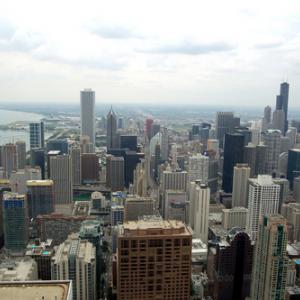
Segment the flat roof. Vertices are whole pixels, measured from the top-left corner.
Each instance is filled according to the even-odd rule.
[[[52,300],[54,299],[59,300],[66,300],[70,299],[71,287],[71,281],[19,281],[17,282],[0,282],[0,291],[1,299],[27,300],[37,299]]]
[[[48,180],[49,179],[45,180],[28,180],[27,182],[27,186],[52,186],[53,184],[53,180]]]

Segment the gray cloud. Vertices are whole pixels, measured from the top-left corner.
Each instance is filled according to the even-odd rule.
[[[132,29],[117,25],[112,25],[114,26],[102,24],[95,24],[87,27],[90,32],[99,36],[103,38],[110,39],[123,39],[138,38],[142,38],[137,33],[132,30]]]
[[[176,44],[174,44],[164,45],[152,48],[145,49],[141,50],[137,50],[140,52],[150,53],[167,54],[177,54],[192,55],[196,55],[207,54],[215,52],[221,52],[230,51],[234,49],[234,47],[233,46],[223,42],[207,43],[197,43],[184,40]]]

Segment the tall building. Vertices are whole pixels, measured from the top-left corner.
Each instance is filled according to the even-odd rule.
[[[234,166],[238,163],[242,163],[244,158],[244,140],[245,138],[243,134],[237,133],[225,133],[224,152],[223,175],[222,182],[222,186],[223,190],[227,193],[232,193],[233,178],[233,174]]]
[[[9,252],[14,253],[22,253],[26,248],[28,241],[28,212],[27,201],[25,195],[9,192],[4,192],[3,197],[3,218],[4,236],[5,240],[4,241],[5,247]]]
[[[264,215],[278,213],[279,200],[280,192],[280,186],[274,183],[270,175],[258,175],[257,179],[253,178],[249,179],[248,209],[247,225],[246,228],[252,240],[255,241],[257,236],[259,219]]]
[[[256,156],[255,171],[255,175],[262,174],[267,174],[267,164],[266,162],[268,146],[261,144],[256,147]]]
[[[161,127],[160,130],[160,146],[161,160],[166,161],[168,160],[169,154],[169,140],[168,129],[165,127]]]
[[[90,138],[90,142],[95,146],[95,92],[90,89],[84,89],[84,90],[80,92],[81,114],[81,136],[87,136]]]
[[[213,275],[209,279],[213,281],[213,300],[245,300],[250,294],[252,264],[253,250],[253,245],[247,233],[244,232],[235,228],[230,232],[226,238],[217,243],[215,247],[210,248],[208,262],[208,274]]]
[[[287,82],[283,82],[280,86],[280,95],[277,96],[276,101],[276,110],[283,110],[284,114],[284,123],[285,125],[283,135],[285,135],[285,134],[288,129],[288,121],[287,117],[288,113],[288,109],[289,91],[289,85]]]
[[[284,111],[280,109],[281,110],[276,109],[273,113],[272,125],[272,129],[275,129],[280,130],[280,131],[283,135],[285,131],[285,115]]]
[[[128,149],[132,151],[137,151],[137,136],[135,135],[121,135],[120,138],[120,148],[123,149]]]
[[[187,185],[188,173],[185,171],[173,171],[168,168],[161,174],[161,181],[160,188],[163,194],[164,194],[166,190],[180,190],[187,191]]]
[[[244,163],[248,164],[248,165],[250,169],[250,177],[254,177],[256,174],[256,161],[257,149],[257,145],[255,145],[251,143],[250,143],[244,147]]]
[[[276,174],[278,167],[278,161],[280,153],[281,141],[280,136],[281,138],[281,134],[279,130],[267,130],[263,136],[264,144],[266,147],[267,145],[266,154],[266,174]]]
[[[112,108],[111,108],[107,116],[107,140],[106,142],[108,151],[110,149],[118,148],[119,140],[118,142],[117,127],[117,117],[115,113]]]
[[[51,269],[51,280],[72,280],[73,300],[96,300],[96,250],[92,243],[85,240],[80,240],[78,235],[74,234],[69,236],[67,240],[59,246],[52,260]]]
[[[121,224],[123,224],[124,220],[124,206],[122,205],[115,205],[111,207],[111,226],[115,226]]]
[[[232,207],[247,207],[248,187],[248,180],[250,176],[251,170],[248,164],[237,164],[234,168],[233,182],[232,197]]]
[[[266,106],[264,109],[264,116],[262,120],[262,132],[264,132],[269,129],[271,123],[271,119],[272,109],[270,106]]]
[[[151,138],[155,136],[156,134],[160,132],[160,124],[155,124],[154,122],[151,126]]]
[[[96,153],[83,153],[81,156],[81,178],[83,183],[91,184],[97,182],[99,179],[99,172],[100,170],[99,159]]]
[[[107,155],[106,158],[106,183],[107,187],[111,189],[113,191],[122,191],[124,188],[124,158],[122,157],[115,157],[111,155]]]
[[[183,191],[166,190],[165,196],[164,201],[165,199],[164,208],[164,219],[178,220],[183,222],[186,223],[187,221],[187,216],[188,210],[187,212],[188,205],[187,192]]]
[[[184,300],[190,299],[191,256],[192,244],[192,230],[183,223],[179,221],[171,220],[163,220],[157,217],[152,217],[141,220],[125,223],[121,228],[118,239],[117,286],[117,294],[119,300],[135,299],[161,299]]]
[[[234,116],[233,112],[217,112],[216,115],[216,119],[215,123],[216,129],[216,136],[219,141],[219,145],[223,148],[225,134],[230,132],[233,129],[234,125]]]
[[[44,149],[32,149],[30,152],[30,161],[31,167],[34,167],[38,166],[40,167],[42,179],[45,179],[45,153]]]
[[[42,122],[38,122],[40,123],[31,123],[29,124],[30,138],[30,149],[43,148],[44,148],[44,123]]]
[[[54,191],[55,205],[68,204],[72,203],[73,199],[72,169],[71,157],[68,155],[59,155],[50,157],[50,171],[51,177],[49,177],[53,180],[54,186]]]
[[[17,141],[16,143],[17,161],[17,169],[24,169],[26,164],[26,143],[23,141]]]
[[[144,216],[154,215],[155,213],[155,200],[150,197],[130,197],[125,200],[124,211],[124,222],[131,221],[136,221],[143,217]]]
[[[290,184],[290,188],[293,189],[293,186],[294,178],[300,176],[300,149],[295,149],[297,148],[289,150],[288,155],[288,162],[287,175],[287,179],[288,179]]]
[[[244,207],[234,207],[230,209],[222,209],[222,223],[223,227],[225,230],[229,230],[235,227],[237,227],[241,229],[245,229],[246,227],[247,217],[248,213],[248,209]]]
[[[6,179],[9,179],[13,171],[17,171],[17,152],[16,145],[11,143],[9,143],[2,146],[2,163],[4,176],[2,176]]]
[[[199,154],[189,157],[189,173],[188,171],[189,178],[189,182],[197,180],[201,180],[203,183],[208,182],[209,170],[209,157],[206,156],[201,154]]]
[[[287,222],[285,218],[280,215],[270,215],[261,217],[259,224],[259,230],[255,250],[253,266],[251,292],[251,300],[274,300],[272,299],[284,300],[285,294],[287,272],[288,258],[286,254],[287,238]]]
[[[151,133],[151,127],[153,123],[153,119],[149,118],[147,118],[145,122],[145,134],[148,138],[150,142],[151,136],[152,138]]]
[[[72,144],[69,150],[69,155],[71,156],[72,170],[72,181],[74,186],[82,185],[81,184],[81,149],[80,145],[76,144]]]
[[[54,211],[54,199],[53,180],[30,180],[26,182],[28,191],[27,195],[28,205],[29,219],[34,218],[38,215],[49,214]]]

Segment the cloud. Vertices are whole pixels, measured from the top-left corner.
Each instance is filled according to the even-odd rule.
[[[268,49],[277,48],[283,45],[285,43],[281,42],[271,42],[267,43],[261,43],[254,45],[254,48],[259,49]]]
[[[156,47],[146,49],[142,50],[137,50],[140,52],[160,54],[172,54],[195,55],[199,55],[212,53],[217,52],[225,52],[233,50],[234,48],[233,46],[223,42],[203,43],[198,43],[187,41],[186,40],[175,44],[168,44]]]
[[[0,42],[3,39],[8,39],[12,37],[15,31],[15,27],[7,21],[4,19],[0,18]]]

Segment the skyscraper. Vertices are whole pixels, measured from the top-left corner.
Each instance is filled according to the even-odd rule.
[[[45,179],[45,153],[44,149],[40,149],[36,148],[38,149],[32,149],[30,152],[30,161],[31,167],[35,167],[38,166],[40,167],[42,179]]]
[[[69,149],[69,155],[71,156],[72,168],[72,176],[73,186],[74,184],[76,186],[81,185],[81,149],[80,145],[76,144],[72,144]]]
[[[163,161],[167,161],[169,156],[169,140],[168,129],[165,127],[161,127],[160,132],[161,133],[160,138],[160,142],[161,160]]]
[[[2,146],[2,163],[4,175],[4,178],[9,179],[13,171],[17,171],[17,156],[16,145],[11,143],[9,143],[7,144]]]
[[[95,145],[95,92],[90,89],[84,89],[84,90],[80,92],[81,112],[81,136],[87,136],[91,139],[90,140],[94,147]]]
[[[156,217],[152,217],[137,221],[128,222],[123,225],[118,236],[118,243],[117,284],[117,292],[119,300],[137,299],[141,300],[146,299],[161,299],[184,300],[190,299],[191,254],[192,240],[192,230],[183,223],[179,221],[166,220]]]
[[[81,156],[81,178],[83,183],[90,184],[97,182],[99,179],[99,172],[100,168],[99,163],[99,159],[96,153],[83,153]]]
[[[248,180],[250,176],[250,172],[251,170],[248,164],[237,164],[234,168],[233,184],[232,197],[232,207],[247,207],[248,187]]]
[[[44,123],[42,122],[38,123],[31,123],[29,124],[30,136],[30,149],[43,148],[44,148]]]
[[[284,300],[286,283],[288,258],[286,254],[287,238],[287,222],[285,218],[280,215],[270,215],[268,216],[264,216],[260,218],[258,232],[258,238],[256,243],[253,266],[251,292],[251,300],[274,300],[272,299]]]
[[[201,180],[203,183],[208,182],[209,168],[209,157],[206,156],[198,153],[199,154],[189,157],[189,181]]]
[[[68,204],[72,203],[73,197],[72,171],[71,159],[69,155],[57,155],[50,158],[50,171],[51,177],[52,181],[53,179],[54,185],[55,205]]]
[[[263,137],[264,145],[267,146],[266,153],[266,161],[265,159],[266,165],[266,174],[276,174],[278,167],[278,161],[280,153],[281,141],[280,136],[281,138],[281,134],[279,130],[266,130],[268,131],[264,133]]]
[[[111,106],[111,108],[107,116],[107,141],[106,139],[107,148],[108,150],[116,148],[118,148],[118,144],[117,125],[117,118],[115,113]]]
[[[224,152],[223,175],[222,182],[222,186],[223,190],[227,193],[232,193],[233,177],[233,172],[234,166],[238,163],[242,163],[244,158],[244,140],[245,138],[243,134],[237,133],[225,133]]]
[[[281,110],[276,109],[273,113],[272,125],[272,129],[276,129],[281,131],[282,135],[283,134],[285,133],[285,115],[284,111],[280,109]]]
[[[153,119],[149,118],[147,118],[145,122],[145,134],[148,138],[150,142],[151,136],[151,127],[153,123]]]
[[[155,213],[155,200],[150,197],[130,197],[125,200],[124,211],[124,222],[131,221],[137,221],[144,216],[154,215]]]
[[[3,220],[5,244],[5,248],[11,252],[16,253],[22,253],[26,248],[28,241],[28,214],[27,201],[25,195],[9,192],[4,192],[3,199]]]
[[[216,136],[219,141],[219,144],[222,149],[223,147],[224,141],[224,137],[226,133],[228,133],[233,129],[234,125],[234,116],[233,112],[217,112],[216,115],[216,119],[215,123],[216,129]]]
[[[264,215],[278,213],[279,200],[280,192],[280,186],[273,183],[272,177],[268,175],[258,175],[257,179],[253,178],[249,179],[248,209],[247,225],[246,228],[252,240],[255,241],[257,236],[258,226],[259,219]]]
[[[266,106],[264,109],[264,116],[262,120],[262,132],[264,132],[269,129],[270,124],[271,122],[271,118],[272,108],[270,106]]]
[[[290,188],[293,189],[293,186],[294,178],[300,176],[300,149],[295,149],[297,148],[289,150],[288,155],[288,162],[287,179],[289,180],[290,184]]]
[[[284,114],[284,123],[285,125],[283,135],[285,135],[285,134],[288,129],[288,119],[287,121],[288,109],[289,91],[289,85],[287,82],[283,82],[280,86],[280,95],[277,96],[276,101],[276,110],[283,110]]]
[[[23,141],[17,141],[16,143],[17,161],[17,169],[24,169],[26,164],[26,143]]]
[[[122,191],[124,188],[124,158],[122,157],[115,157],[111,155],[107,155],[106,158],[106,183],[107,187],[111,189],[111,191]]]

